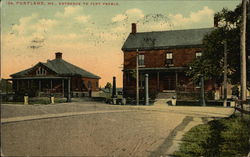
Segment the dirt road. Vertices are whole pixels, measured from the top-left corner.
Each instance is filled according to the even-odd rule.
[[[168,107],[158,108],[150,106],[148,107],[130,107],[116,106],[101,104],[95,104],[95,107],[90,103],[73,104],[48,106],[28,106],[28,109],[22,106],[6,105],[2,105],[2,112],[10,112],[15,108],[21,110],[22,114],[18,113],[12,114],[3,113],[2,119],[18,116],[34,115],[38,115],[50,113],[60,113],[77,111],[81,112],[98,111],[97,113],[87,114],[72,116],[38,119],[8,123],[1,124],[1,145],[4,156],[149,156],[160,155],[160,151],[168,149],[171,142],[170,137],[176,129],[184,126],[194,117],[213,117],[226,116],[231,113],[232,109],[214,108],[202,108]],[[127,110],[126,112],[117,112],[122,109]],[[99,112],[109,110],[113,112]],[[40,112],[41,109],[44,113]]]

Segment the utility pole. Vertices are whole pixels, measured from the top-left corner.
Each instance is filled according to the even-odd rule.
[[[246,101],[246,96],[247,98],[246,93],[246,4],[247,0],[242,0],[242,6],[243,4],[242,9],[243,7],[242,17],[241,34],[241,46],[240,44],[241,52],[240,54],[241,58],[241,99],[243,102]]]
[[[227,41],[224,41],[224,76],[223,87],[224,99],[223,106],[226,107],[227,105]]]
[[[138,48],[136,51],[136,105],[139,105],[139,64],[138,61],[139,63],[138,59],[139,55],[138,52]]]

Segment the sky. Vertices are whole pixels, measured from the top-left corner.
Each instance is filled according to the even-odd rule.
[[[153,0],[95,0],[35,0],[1,0],[1,78],[10,78],[9,75],[31,67],[40,62],[45,62],[49,59],[51,60],[55,58],[55,52],[63,52],[63,59],[101,77],[100,84],[103,88],[107,82],[112,82],[112,76],[117,76],[117,87],[122,87],[123,53],[121,49],[124,42],[131,31],[131,23],[137,23],[137,32],[146,32],[185,29],[213,27],[213,15],[224,8],[233,9],[241,2],[238,0],[224,0],[220,1],[212,0],[208,1],[204,0]]]

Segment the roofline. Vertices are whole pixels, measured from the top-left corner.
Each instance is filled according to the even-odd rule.
[[[139,68],[140,71],[183,71],[188,70],[188,67],[160,67],[156,68]],[[122,71],[124,72],[129,71],[133,71],[137,69],[124,69]]]
[[[139,51],[155,50],[163,50],[177,48],[177,49],[186,48],[202,48],[203,46],[203,44],[197,44],[195,45],[184,45],[168,46],[155,47],[143,48],[122,48],[121,50],[125,52],[129,52],[138,50]]]
[[[215,27],[205,27],[203,28],[197,28],[183,29],[171,30],[159,31],[155,31],[141,32],[136,32],[134,35],[139,34],[148,33],[159,33],[166,32],[181,31],[185,31],[194,30],[209,29],[215,29]],[[132,34],[133,35],[132,33],[129,34]]]
[[[21,77],[6,79],[9,80],[31,80],[46,79],[70,79],[70,77],[61,77],[53,76],[45,77],[47,76],[43,77],[45,76],[41,77]]]
[[[17,74],[26,70],[32,70],[37,67],[38,65],[42,65],[45,66],[47,68],[57,74],[57,72],[56,72],[47,66],[45,65],[45,63],[42,62],[39,62],[32,67],[30,68],[27,68],[28,69],[23,70],[10,75],[10,77],[14,78],[13,77],[20,77],[20,75]],[[22,76],[22,75],[21,76]]]
[[[82,76],[80,77],[84,78],[97,79],[101,79],[101,77],[99,76],[95,77],[97,78],[91,77],[84,77]]]

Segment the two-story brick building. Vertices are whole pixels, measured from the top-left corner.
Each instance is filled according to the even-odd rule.
[[[96,75],[78,67],[62,59],[62,53],[58,52],[55,55],[55,59],[49,60],[45,63],[41,62],[38,63],[34,66],[25,70],[16,73],[11,75],[12,79],[13,85],[13,91],[17,94],[21,95],[27,92],[31,96],[38,96],[51,94],[55,94],[59,96],[68,96],[69,93],[72,96],[79,96],[88,95],[91,91],[95,91],[99,90],[99,81],[100,77]]]
[[[139,78],[140,94],[143,94],[144,82],[144,75],[149,73],[149,92],[152,98],[160,92],[172,92],[177,90],[183,88],[191,90],[195,88],[195,86],[190,80],[190,78],[186,76],[185,72],[188,68],[188,64],[192,62],[196,57],[202,56],[202,41],[204,36],[212,31],[215,28],[203,28],[197,29],[177,30],[166,31],[150,32],[136,32],[136,24],[132,23],[132,32],[130,33],[123,46],[122,49],[124,56],[123,82],[123,86],[124,94],[128,97],[134,97],[136,92],[136,79],[135,75],[136,63],[136,56],[138,55]],[[210,83],[206,83],[206,90],[212,89],[214,85]]]

